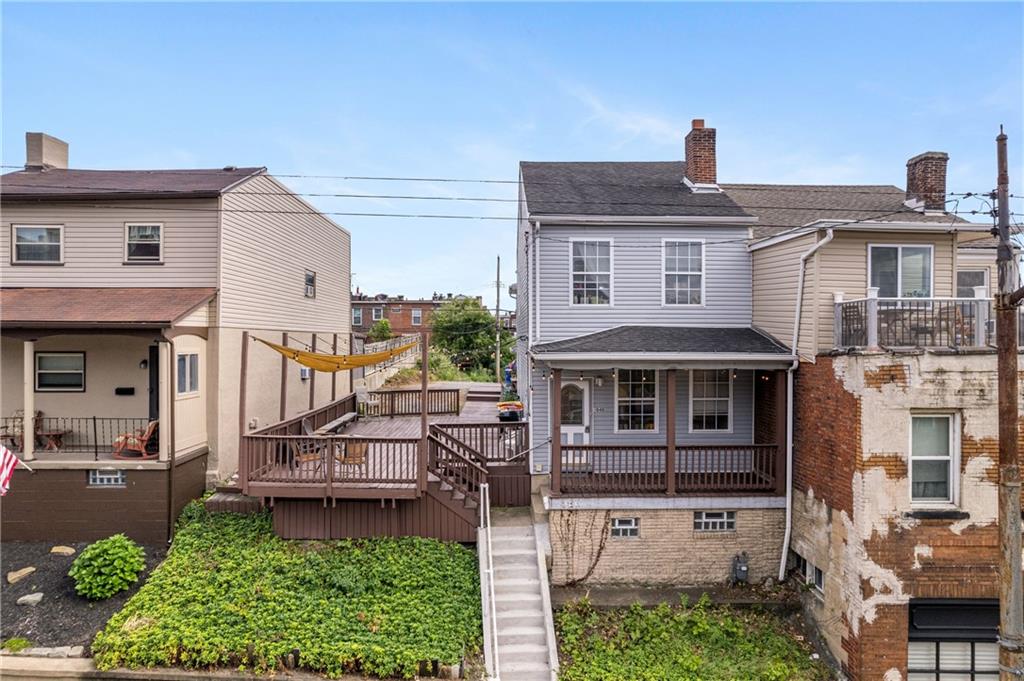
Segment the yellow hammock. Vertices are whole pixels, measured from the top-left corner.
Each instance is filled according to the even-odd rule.
[[[252,337],[257,341],[261,342],[284,356],[312,369],[322,372],[335,372],[373,365],[399,355],[417,345],[417,341],[389,350],[374,353],[354,355],[337,355],[323,354],[303,351],[276,344],[257,337]]]

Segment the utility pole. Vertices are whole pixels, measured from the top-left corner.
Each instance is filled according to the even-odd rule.
[[[496,378],[498,383],[502,384],[501,355],[501,328],[500,313],[501,273],[500,256],[497,255],[496,284],[495,329],[496,340],[495,343],[495,362]]]
[[[1021,294],[1013,245],[1010,239],[1010,217],[1007,148],[1007,137],[1000,126],[997,142],[997,203],[998,214],[997,233],[999,241],[997,252],[998,281],[999,289],[995,297],[998,383],[999,459],[999,488],[998,492],[1000,543],[1000,593],[999,660],[1001,681],[1019,681],[1024,673],[1022,666],[1024,647],[1024,587],[1022,583],[1021,480],[1018,451],[1018,320],[1017,307]]]

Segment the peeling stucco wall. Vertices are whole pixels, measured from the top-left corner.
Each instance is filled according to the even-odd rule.
[[[795,455],[800,469],[820,472],[806,477],[794,492],[793,549],[827,571],[824,594],[810,608],[830,649],[854,678],[901,679],[905,673],[906,620],[885,616],[914,597],[935,598],[993,597],[996,593],[997,450],[996,367],[994,354],[960,355],[923,353],[902,355],[879,354],[821,357],[802,382],[798,380],[796,399],[797,421],[803,421],[806,437],[797,439]],[[911,414],[950,411],[959,418],[959,497],[955,517],[923,518],[911,503],[909,473]],[[902,647],[903,663],[893,667],[891,656],[882,667],[865,670],[871,663],[866,652],[861,660],[851,660],[849,651],[863,648],[854,642],[870,627],[902,628],[888,633],[893,645]],[[826,395],[832,403],[844,405],[843,413],[833,414],[842,437],[826,447],[818,444],[808,421],[834,417],[820,409]],[[857,413],[850,424],[851,406]],[[845,433],[851,426],[859,432]]]

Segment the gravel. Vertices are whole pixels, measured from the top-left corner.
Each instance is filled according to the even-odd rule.
[[[167,550],[166,545],[144,545],[147,566],[136,585],[106,600],[90,601],[76,594],[73,581],[67,574],[75,558],[89,543],[68,544],[76,549],[76,554],[68,556],[50,553],[50,549],[57,544],[53,542],[5,542],[0,545],[0,569],[3,573],[0,588],[0,639],[25,638],[34,646],[88,646],[95,635],[143,583],[151,570],[163,560]],[[29,566],[37,567],[36,571],[14,584],[7,584],[6,573]],[[42,602],[34,606],[18,606],[17,599],[35,592],[43,592]]]

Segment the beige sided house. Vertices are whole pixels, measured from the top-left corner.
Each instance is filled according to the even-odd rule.
[[[243,333],[294,346],[346,352],[350,341],[350,235],[261,168],[120,171],[68,169],[68,145],[44,134],[28,133],[26,169],[2,176],[0,331],[2,381],[0,435],[36,472],[19,469],[3,502],[2,532],[5,539],[91,539],[122,530],[148,542],[165,537],[171,517],[210,482],[230,477],[238,467],[240,370]],[[352,389],[349,374],[310,374],[260,344],[249,347],[246,429],[253,429],[327,403]]]
[[[730,197],[760,219],[752,246],[754,326],[797,348],[800,358],[794,393],[792,489],[787,532],[790,569],[810,586],[805,603],[829,650],[850,680],[884,679],[997,678],[998,585],[996,364],[992,307],[995,251],[986,225],[968,223],[946,212],[946,153],[928,152],[908,160],[906,191],[890,186],[725,185]]]

